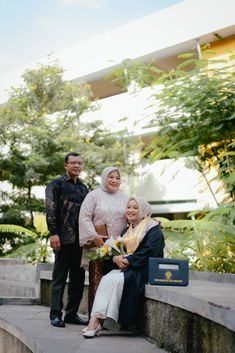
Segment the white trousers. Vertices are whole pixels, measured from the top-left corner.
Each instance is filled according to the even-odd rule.
[[[105,276],[103,276],[97,289],[92,309],[91,316],[95,316],[102,319],[110,318],[117,322],[119,314],[119,308],[122,296],[124,281],[124,274],[119,270],[113,270]]]

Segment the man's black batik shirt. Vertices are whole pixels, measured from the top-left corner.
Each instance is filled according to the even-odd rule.
[[[78,220],[80,208],[83,201],[88,192],[88,189],[85,184],[81,183],[78,179],[75,184],[73,180],[72,181],[66,173],[65,175],[52,181],[46,188],[46,216],[48,229],[51,235],[59,235],[62,244],[68,244],[73,243],[79,239],[78,230]]]

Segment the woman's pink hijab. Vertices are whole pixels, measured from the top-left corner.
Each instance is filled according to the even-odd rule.
[[[111,172],[116,171],[119,175],[120,177],[120,172],[118,168],[114,167],[106,167],[103,171],[101,175],[101,186],[102,190],[107,191],[105,192],[110,192],[106,187],[106,182],[108,177]]]

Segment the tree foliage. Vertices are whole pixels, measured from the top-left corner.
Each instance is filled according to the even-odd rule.
[[[185,53],[180,56],[182,62],[177,68],[164,71],[151,64],[145,65],[126,59],[122,64],[113,74],[114,81],[127,87],[133,79],[142,87],[152,84],[154,101],[153,106],[155,113],[149,125],[156,130],[144,151],[143,156],[151,161],[166,158],[190,157],[191,163],[194,159],[193,167],[200,171],[204,175],[213,166],[216,170],[228,193],[230,200],[234,200],[235,196],[235,105],[235,56],[232,52],[228,54],[226,59],[209,58],[210,51],[205,47],[203,58],[197,59],[195,53]]]
[[[83,113],[96,110],[98,106],[88,85],[79,85],[63,80],[64,71],[57,61],[53,61],[46,65],[39,64],[37,68],[28,70],[22,76],[23,82],[20,87],[13,87],[9,93],[9,100],[4,104],[0,106],[0,181],[6,181],[13,187],[12,191],[0,191],[1,200],[0,207],[1,220],[0,231],[0,255],[23,256],[29,261],[45,261],[47,254],[47,243],[46,238],[35,224],[35,213],[44,211],[44,200],[36,198],[33,192],[33,186],[44,186],[52,179],[64,173],[63,163],[65,154],[72,151],[80,152],[85,160],[85,168],[81,177],[90,188],[94,188],[97,184],[97,179],[104,167],[112,165],[122,167],[123,172],[129,173],[134,171],[134,165],[129,163],[129,157],[134,148],[134,143],[127,138],[126,130],[119,133],[112,133],[104,128],[101,121],[87,121],[82,117]],[[35,232],[35,237],[29,236],[27,232],[18,233],[18,225]],[[14,225],[13,227],[6,226],[7,224]]]
[[[151,162],[165,158],[174,159],[180,157],[186,157],[189,166],[201,172],[210,188],[210,183],[206,175],[210,168],[216,169],[218,177],[228,195],[225,202],[212,211],[203,210],[193,215],[196,220],[179,220],[171,221],[157,217],[162,222],[167,246],[167,257],[188,257],[192,269],[203,271],[228,272],[235,273],[235,210],[234,206],[235,192],[235,59],[234,53],[227,53],[227,58],[222,60],[210,57],[211,52],[205,47],[202,58],[198,59],[196,53],[186,53],[181,56],[182,63],[176,68],[164,71],[150,63],[146,65],[126,59],[112,75],[114,81],[118,84],[123,85],[126,90],[133,80],[141,87],[152,85],[154,115],[149,125],[154,131],[149,144],[145,146],[142,157],[147,159]]]
[[[161,222],[163,227],[167,245],[168,257],[177,258],[189,258],[190,268],[199,271],[224,272],[231,273],[235,273],[235,231],[234,227],[235,221],[235,211],[234,204],[230,202],[230,204],[218,207],[214,210],[206,210],[198,212],[193,212],[188,216],[194,216],[196,220],[179,220],[171,221],[164,219],[158,218]]]
[[[40,214],[36,214],[34,218],[34,229],[33,231],[27,228],[21,226],[9,224],[0,224],[0,234],[8,234],[8,238],[6,243],[0,245],[0,255],[3,255],[7,257],[16,258],[18,257],[23,258],[28,262],[34,263],[41,262],[46,262],[50,254],[48,250],[49,245],[48,244],[49,233],[47,228],[46,219],[45,215]]]
[[[154,117],[151,122],[151,126],[156,126],[157,132],[149,145],[144,152],[153,160],[159,159],[165,157],[173,158],[180,156],[193,156],[196,168],[201,172],[208,170],[211,166],[215,167],[219,177],[223,182],[230,196],[234,201],[235,193],[235,172],[234,168],[235,164],[235,88],[234,55],[230,55],[226,60],[216,60],[202,59],[194,61],[195,66],[193,70],[187,71],[180,70],[181,67],[174,71],[169,72],[165,81],[161,83],[161,87],[155,94],[157,109]]]
[[[19,209],[23,212],[29,212],[31,216],[31,224],[33,224],[33,211],[41,211],[43,206],[42,200],[38,200],[33,196],[32,187],[46,184],[55,177],[64,173],[63,162],[64,155],[71,151],[77,151],[85,157],[85,181],[92,189],[96,184],[96,178],[107,165],[122,166],[123,170],[129,172],[128,157],[133,148],[129,141],[125,141],[126,132],[115,134],[104,128],[101,121],[89,122],[82,118],[83,113],[97,109],[97,103],[93,100],[92,93],[88,85],[79,85],[63,80],[63,69],[55,60],[46,65],[39,64],[37,68],[28,70],[22,75],[23,85],[11,89],[8,102],[0,107],[0,181],[8,181],[14,188],[13,194],[6,195],[1,207],[2,212],[12,209]]]

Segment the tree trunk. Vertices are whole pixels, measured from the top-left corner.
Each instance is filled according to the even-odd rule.
[[[29,181],[28,186],[28,193],[27,191],[28,197],[28,204],[31,209],[30,201],[31,199],[31,195],[32,185],[31,181]],[[34,222],[34,217],[33,212],[30,208],[29,210],[30,214],[30,225],[33,226]]]

